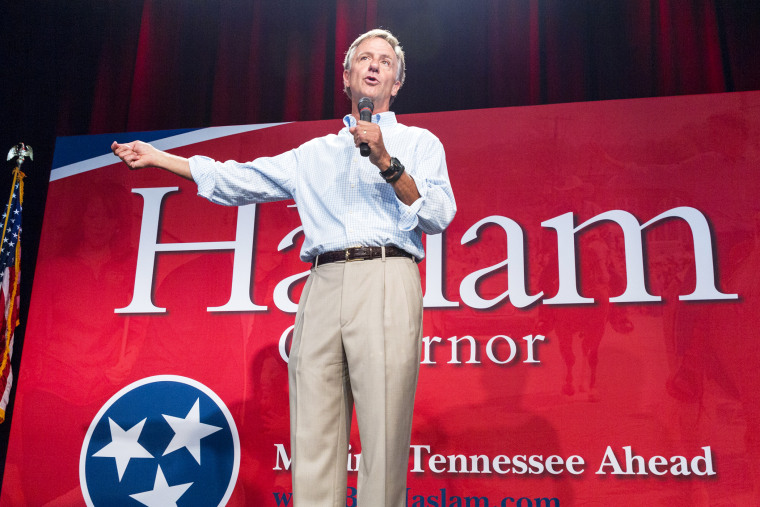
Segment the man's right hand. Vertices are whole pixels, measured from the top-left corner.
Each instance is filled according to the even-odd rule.
[[[148,167],[155,167],[167,170],[186,178],[192,180],[189,163],[188,159],[176,156],[157,149],[150,144],[139,141],[135,141],[128,143],[120,144],[116,142],[112,143],[111,148],[114,154],[120,158],[131,169],[136,169]]]
[[[129,143],[120,144],[116,142],[112,143],[111,148],[114,154],[127,164],[130,169],[135,169],[153,166],[159,164],[157,159],[160,152],[155,148],[149,144],[141,141],[134,141]]]

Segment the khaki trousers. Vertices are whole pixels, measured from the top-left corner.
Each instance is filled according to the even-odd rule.
[[[419,271],[413,260],[400,257],[382,259],[324,264],[312,269],[299,304],[289,362],[289,381],[293,498],[295,507],[345,507],[347,491],[347,453],[353,406],[355,405],[361,444],[357,498],[359,507],[404,507],[414,397],[419,369],[422,326],[422,297]]]

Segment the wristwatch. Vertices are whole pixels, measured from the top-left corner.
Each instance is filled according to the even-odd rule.
[[[394,183],[401,177],[405,170],[404,166],[395,157],[391,157],[391,163],[388,169],[380,172],[381,177],[383,177],[386,182],[390,183]]]

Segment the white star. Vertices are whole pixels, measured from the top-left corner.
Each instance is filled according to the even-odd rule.
[[[201,464],[201,451],[200,440],[203,438],[221,430],[222,428],[200,422],[199,411],[199,398],[195,403],[187,415],[184,419],[166,415],[162,415],[175,432],[174,436],[163,454],[166,455],[185,446],[198,463]]]
[[[111,457],[115,458],[119,479],[120,482],[131,458],[154,458],[142,445],[137,442],[146,420],[144,419],[128,430],[125,431],[109,417],[109,421],[112,441],[93,455],[93,457]]]
[[[134,499],[143,504],[150,507],[162,507],[177,506],[177,501],[187,490],[193,483],[189,483],[172,486],[169,486],[159,464],[154,484],[153,489],[149,491],[129,495]]]

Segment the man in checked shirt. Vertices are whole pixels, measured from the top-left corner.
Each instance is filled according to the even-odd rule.
[[[132,169],[156,166],[197,182],[199,195],[221,204],[234,206],[294,198],[306,237],[299,257],[313,265],[300,299],[289,362],[289,383],[293,497],[296,507],[345,506],[346,497],[346,464],[352,408],[355,404],[361,443],[361,457],[358,478],[358,506],[400,507],[404,504],[413,407],[419,367],[422,330],[422,293],[417,263],[425,256],[420,235],[441,233],[457,212],[441,143],[430,131],[399,124],[389,107],[405,80],[404,52],[392,33],[377,28],[358,37],[346,52],[343,77],[344,88],[353,105],[341,132],[312,140],[288,152],[243,163],[231,161],[220,163],[199,155],[187,159],[163,152],[139,141],[112,145],[112,150]],[[371,122],[360,121],[359,102],[365,96],[375,104]],[[359,147],[364,142],[370,147],[369,158],[361,157]]]

